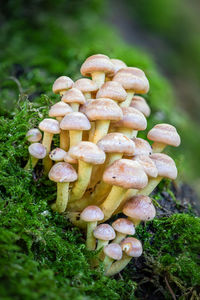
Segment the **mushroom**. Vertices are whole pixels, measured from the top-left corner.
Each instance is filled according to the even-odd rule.
[[[134,96],[132,99],[130,106],[138,110],[143,113],[145,117],[149,117],[151,112],[151,110],[149,106],[144,98],[140,96]]]
[[[118,128],[118,131],[130,138],[135,137],[137,136],[137,132],[141,130],[145,130],[147,126],[147,122],[146,119],[142,113],[136,109],[135,109],[132,107],[122,107],[123,117],[122,119],[116,122],[112,122],[112,124],[113,126]]]
[[[105,275],[110,276],[112,276],[122,271],[128,264],[132,258],[133,257],[137,257],[141,256],[142,252],[142,246],[141,242],[137,239],[132,237],[129,237],[125,239],[119,244],[124,252],[123,256],[121,260],[114,263],[112,265]]]
[[[108,167],[105,171],[103,175],[103,180],[107,183],[113,185],[113,186],[108,196],[100,206],[104,214],[104,221],[110,218],[115,210],[118,208],[125,194],[128,189],[135,189],[135,192],[145,187],[148,183],[148,179],[146,174],[138,162],[126,159],[121,159],[116,161]]]
[[[82,139],[82,134],[83,130],[90,130],[91,126],[89,121],[86,116],[82,113],[78,112],[73,112],[68,114],[63,118],[63,119],[60,124],[60,128],[64,130],[69,130],[70,142],[70,148],[78,144]]]
[[[57,121],[60,122],[61,122],[64,116],[72,112],[72,108],[67,104],[61,101],[60,101],[50,107],[49,116],[52,117],[56,117]],[[60,145],[61,149],[67,151],[69,146],[69,139],[68,132],[64,130],[60,130]]]
[[[74,168],[69,164],[65,162],[59,162],[59,163],[54,164],[49,173],[49,179],[57,183],[57,193],[56,206],[56,210],[61,213],[65,211],[67,206],[68,200],[69,183],[74,181],[77,180],[77,174]]]
[[[93,81],[97,84],[98,88],[100,88],[104,82],[105,80],[105,75],[111,75],[111,77],[114,73],[114,67],[108,56],[100,54],[96,54],[96,55],[89,56],[82,65],[80,70],[82,75],[87,77],[91,76]]]
[[[73,86],[73,82],[69,77],[65,76],[60,76],[60,77],[56,79],[53,85],[52,89],[55,94],[59,94],[62,95],[69,89]]]
[[[120,104],[121,107],[129,107],[131,103],[134,93],[144,94],[148,92],[149,88],[149,83],[143,71],[137,68],[129,67],[128,67],[120,69],[113,78],[113,80],[118,82],[123,86],[127,93],[127,97],[125,101]]]
[[[118,59],[110,59],[110,60],[114,66],[114,69],[115,75],[120,69],[124,68],[128,67],[127,66],[122,60]]]
[[[155,142],[152,144],[152,148],[154,153],[158,152],[162,152],[167,145],[172,145],[170,146],[178,147],[179,146],[181,142],[179,134],[178,134],[176,129],[174,126],[167,124],[156,124],[148,133],[147,138]]]
[[[51,149],[51,145],[54,133],[55,134],[59,134],[60,132],[59,122],[56,120],[48,118],[47,118],[42,121],[41,121],[38,128],[44,132],[42,143],[46,149],[46,157],[43,159],[44,171],[46,175],[49,171],[52,165],[52,162],[48,155]]]
[[[152,220],[155,216],[156,215],[156,211],[151,199],[147,196],[142,195],[138,195],[133,197],[128,201],[127,201],[123,208],[123,213],[127,216],[128,216],[130,220],[134,223],[135,226],[139,225],[141,221],[148,221]]]
[[[134,138],[133,140],[135,144],[135,150],[134,154],[135,156],[140,155],[147,155],[147,156],[151,154],[152,154],[152,149],[149,143],[145,140],[141,138]]]
[[[33,169],[37,163],[39,159],[43,159],[46,155],[46,148],[40,143],[32,143],[28,148],[28,149],[30,155],[29,159],[25,167],[24,168],[25,170],[29,170],[32,166]]]
[[[109,128],[110,122],[111,121],[117,121],[123,118],[122,110],[120,108],[113,100],[105,98],[101,98],[90,102],[85,108],[87,117],[91,121],[96,121],[95,126],[95,130],[93,140],[94,143],[97,143],[101,138],[107,134]]]
[[[54,161],[64,161],[64,158],[66,154],[66,150],[65,152],[64,150],[60,148],[56,148],[52,150],[49,154],[50,159]]]
[[[97,226],[97,222],[102,220],[104,218],[104,214],[103,213],[99,207],[92,205],[94,206],[89,206],[84,209],[80,215],[80,219],[86,222],[87,224],[87,233],[86,246],[88,250],[95,250],[96,244],[96,240],[93,235],[93,232],[94,230]]]
[[[27,140],[31,143],[39,142],[42,138],[42,135],[39,129],[35,128],[33,128],[29,130],[26,135]]]
[[[105,273],[109,270],[114,260],[118,260],[117,261],[121,260],[122,256],[122,250],[119,244],[115,243],[112,243],[104,247],[103,251],[105,255],[104,261],[103,262]]]
[[[85,98],[83,94],[79,89],[75,88],[72,88],[63,94],[63,95],[61,99],[63,102],[68,103],[72,106],[71,107],[75,112],[79,111],[79,108],[80,104],[84,104],[85,102]]]
[[[73,87],[80,90],[83,94],[84,95],[86,100],[88,100],[92,98],[92,93],[96,92],[98,89],[98,87],[95,82],[90,79],[84,78],[82,78],[80,79],[75,82],[74,83]]]
[[[78,179],[74,185],[74,186],[71,192],[70,198],[70,202],[81,199],[86,190],[88,185],[90,181],[93,165],[103,164],[105,160],[105,154],[96,144],[89,142],[80,142],[79,144],[71,148],[70,149],[68,154],[73,158],[78,159]]]
[[[96,98],[108,98],[115,101],[116,103],[125,101],[127,94],[125,90],[120,83],[112,81],[107,81],[109,82],[104,83],[100,89],[98,91],[96,95]]]
[[[108,224],[100,224],[94,229],[93,234],[96,239],[98,239],[97,247],[96,250],[102,249],[101,248],[106,246],[109,242],[109,241],[114,239],[116,235],[114,229]]]
[[[69,163],[72,164],[77,164],[78,162],[78,160],[73,158],[69,155],[69,153],[68,151],[64,157],[64,161]]]
[[[112,223],[112,226],[117,233],[116,236],[115,240],[112,242],[116,243],[120,243],[126,236],[127,235],[134,235],[135,233],[135,228],[132,221],[129,220],[125,218],[120,218],[118,219]]]

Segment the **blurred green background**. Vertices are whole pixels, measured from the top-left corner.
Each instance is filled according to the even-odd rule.
[[[136,66],[143,69],[150,81],[151,89],[146,97],[152,109],[152,114],[149,120],[148,129],[158,122],[168,122],[178,127],[182,140],[182,146],[178,149],[169,149],[168,151],[177,162],[179,169],[179,179],[189,181],[198,191],[200,184],[199,170],[200,166],[200,104],[199,100],[200,80],[200,35],[199,18],[200,6],[199,1],[173,0],[143,0],[139,1],[127,0],[122,1],[82,0],[71,1],[67,0],[32,0],[28,1],[18,0],[2,0],[0,6],[0,22],[1,26],[0,45],[0,114],[10,118],[19,100],[19,94],[28,96],[28,100],[39,106],[41,94],[49,95],[52,104],[56,99],[51,90],[52,83],[56,77],[64,74],[70,76],[75,80],[80,77],[79,70],[82,63],[87,56],[96,53],[104,53],[113,58],[119,58],[125,61],[129,66]]]

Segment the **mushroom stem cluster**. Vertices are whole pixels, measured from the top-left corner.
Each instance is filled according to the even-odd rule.
[[[47,174],[52,183],[57,185],[57,194],[54,202],[51,206],[53,210],[68,217],[73,224],[85,231],[86,241],[86,246],[89,251],[98,251],[95,267],[99,263],[103,263],[106,276],[112,276],[123,270],[133,257],[137,259],[142,253],[142,243],[134,237],[136,228],[140,223],[152,220],[156,214],[155,208],[149,196],[163,178],[176,179],[177,175],[176,165],[172,158],[161,152],[169,145],[176,147],[180,145],[180,137],[175,127],[168,124],[157,124],[147,133],[147,140],[136,136],[142,131],[147,129],[147,118],[150,114],[150,108],[146,100],[141,96],[149,91],[149,82],[145,74],[141,69],[134,67],[128,67],[123,61],[116,59],[110,59],[107,55],[97,54],[87,58],[80,69],[82,76],[91,78],[81,78],[74,82],[71,78],[64,76],[57,78],[53,84],[53,92],[58,95],[58,101],[50,108],[48,116],[35,128],[29,130],[26,137],[30,144],[28,149],[30,156],[25,168],[26,173],[37,166],[37,161],[42,160],[44,174]],[[110,218],[122,212],[123,217],[118,218],[110,225]],[[59,146],[56,141],[55,135],[59,135]]]

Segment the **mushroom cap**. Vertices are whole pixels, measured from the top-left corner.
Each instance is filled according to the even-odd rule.
[[[82,78],[80,79],[75,82],[74,83],[73,87],[80,90],[82,93],[86,93],[95,92],[98,90],[98,87],[95,82],[90,79],[86,78]]]
[[[121,69],[124,68],[128,67],[127,66],[122,60],[118,59],[110,59],[110,60],[114,66],[114,69],[115,73]]]
[[[39,125],[39,129],[45,132],[51,133],[54,134],[59,134],[60,132],[60,128],[59,123],[58,121],[54,119],[47,118],[42,121],[41,121]]]
[[[54,161],[63,161],[66,154],[66,150],[65,152],[64,150],[60,148],[56,148],[52,150],[49,154],[50,159]]]
[[[92,205],[87,207],[81,212],[80,217],[80,219],[86,222],[91,222],[100,221],[104,219],[104,215],[102,211],[98,206]]]
[[[80,71],[83,76],[91,76],[92,73],[97,72],[102,72],[106,74],[108,74],[112,76],[114,73],[114,67],[108,56],[100,54],[96,54],[89,57],[88,57],[82,65]]]
[[[64,158],[64,161],[69,163],[72,164],[77,164],[78,162],[78,160],[71,157],[68,152],[67,152]]]
[[[135,143],[135,155],[150,155],[152,153],[152,149],[150,144],[145,140],[141,138],[134,138],[133,140]]]
[[[105,161],[105,157],[106,159],[105,153],[95,144],[91,142],[83,141],[72,147],[71,147],[68,153],[71,157],[76,159],[84,161],[88,163],[95,164],[103,164]]]
[[[64,130],[90,130],[91,126],[90,122],[84,114],[80,112],[73,112],[68,114],[62,119],[62,120],[60,124],[60,128]]]
[[[85,112],[87,116],[90,121],[99,120],[118,120],[122,119],[123,115],[121,108],[116,104],[113,100],[105,98],[101,98],[90,102],[86,107],[85,110]]]
[[[84,104],[85,102],[85,98],[82,92],[78,89],[73,87],[73,88],[70,89],[64,93],[61,99],[64,102],[69,103],[73,103]]]
[[[132,237],[127,237],[129,238],[124,239],[120,244],[121,247],[124,252],[129,256],[133,257],[137,257],[141,256],[142,252],[142,246],[141,242],[137,239]]]
[[[145,130],[147,126],[147,122],[146,119],[142,113],[136,109],[132,107],[122,107],[123,117],[122,119],[118,121],[113,123],[113,126],[116,127],[123,127],[130,128],[136,130]]]
[[[121,102],[125,100],[127,96],[127,94],[125,90],[120,83],[113,81],[108,81],[107,83],[106,81],[98,91],[96,95],[96,98],[109,98],[115,101]]]
[[[140,195],[132,197],[129,201],[128,200],[125,204],[123,208],[123,213],[127,216],[131,218],[143,221],[148,221],[152,220],[155,216],[156,215],[156,211],[154,206],[152,203],[151,199],[147,196],[141,195]]]
[[[108,241],[111,240],[113,240],[116,236],[114,229],[108,224],[101,224],[97,226],[94,231],[93,234],[96,239]]]
[[[151,110],[149,106],[144,98],[140,96],[134,96],[132,99],[132,101],[130,105],[132,107],[138,110],[143,113],[146,117],[150,117],[149,116],[151,112]]]
[[[75,182],[73,181],[77,180],[77,174],[75,170],[69,163],[64,162],[61,162],[54,164],[49,173],[49,179],[53,181],[58,183],[67,182]]]
[[[55,94],[57,94],[62,91],[66,90],[72,87],[73,86],[73,82],[72,79],[66,76],[59,76],[61,77],[57,78],[53,84],[53,85],[52,89]]]
[[[52,106],[51,107],[49,111],[49,116],[52,117],[62,117],[69,113],[73,111],[71,107],[67,104],[61,101],[58,102]]]
[[[104,181],[109,184],[119,186],[128,189],[132,188],[133,189],[140,189],[144,188],[147,184],[148,182],[148,178],[146,174],[141,166],[138,162],[127,159],[120,159],[111,164],[110,166],[105,169],[103,176],[103,181]]]
[[[32,156],[39,159],[43,159],[46,155],[46,148],[40,143],[32,143],[28,148],[28,150],[31,156]]]
[[[135,146],[134,142],[130,139],[121,133],[110,133],[106,135],[101,139],[99,140],[97,144],[99,148],[101,148],[104,152],[109,153],[123,153],[128,155],[132,155],[134,154]]]
[[[157,124],[149,131],[147,136],[149,140],[151,140],[157,142],[162,143],[173,146],[177,147],[179,146],[181,141],[180,138],[180,137],[175,127],[169,124]]]
[[[122,250],[119,244],[115,243],[110,243],[109,245],[105,246],[103,250],[105,255],[106,255],[111,258],[115,260],[121,260],[122,256]]]
[[[27,140],[30,142],[39,142],[42,138],[42,134],[38,128],[33,128],[29,130],[28,131],[26,135]]]
[[[143,168],[145,172],[147,175],[147,176],[155,178],[158,176],[158,171],[156,166],[154,162],[149,156],[145,155],[137,155],[132,158],[133,160],[138,162]]]
[[[113,226],[114,230],[120,233],[127,235],[134,235],[135,233],[135,228],[133,223],[129,220],[125,218],[120,218],[118,219],[112,223],[112,228]]]
[[[118,82],[127,90],[132,90],[137,93],[142,94],[144,94],[148,92],[149,90],[149,83],[143,71],[137,68],[129,67],[125,67],[127,68],[123,68],[118,71],[113,78],[113,80]]]
[[[162,153],[155,153],[151,155],[150,156],[150,157],[154,162],[157,168],[158,172],[158,176],[165,177],[173,180],[176,179],[177,175],[177,170],[176,165],[173,159],[167,155]]]
[[[80,105],[79,111],[82,113],[86,114],[86,107],[92,102],[96,100],[94,99],[89,99],[82,105]]]

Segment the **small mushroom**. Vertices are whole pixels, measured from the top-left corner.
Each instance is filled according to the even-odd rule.
[[[46,155],[46,148],[40,143],[32,143],[28,148],[28,149],[30,156],[28,161],[24,169],[27,170],[31,169],[31,167],[34,168],[37,163],[39,159],[43,159]]]
[[[68,89],[72,88],[73,84],[73,82],[69,77],[65,76],[60,76],[60,77],[56,79],[53,85],[52,89],[55,94],[58,94],[63,95]]]
[[[81,91],[79,89],[75,88],[72,88],[63,94],[63,95],[61,99],[63,102],[68,103],[69,103],[73,111],[75,112],[79,111],[79,108],[80,104],[84,104],[85,102],[85,98]]]
[[[135,233],[135,228],[132,221],[129,220],[125,218],[120,218],[118,219],[112,223],[112,226],[117,233],[116,236],[115,240],[112,242],[120,244],[119,243],[127,236],[125,235],[134,235]]]
[[[111,75],[111,77],[114,73],[114,67],[108,56],[100,54],[96,54],[89,57],[88,57],[82,65],[80,70],[82,75],[87,77],[91,76],[93,81],[97,84],[98,88],[100,88],[104,82],[105,80],[105,75]]]
[[[31,143],[39,142],[42,138],[42,135],[39,129],[35,128],[33,128],[29,130],[26,135],[27,140]]]
[[[100,250],[101,248],[106,246],[109,242],[109,241],[114,239],[116,235],[114,229],[108,224],[100,224],[94,229],[93,234],[96,239],[98,239],[97,247],[96,250]]]
[[[138,110],[143,113],[145,117],[149,117],[151,112],[151,110],[149,106],[144,98],[140,96],[134,96],[132,99],[130,106]]]
[[[57,183],[57,196],[55,209],[59,212],[61,213],[65,211],[67,206],[68,200],[69,183],[74,181],[77,180],[77,174],[74,168],[69,164],[65,162],[59,162],[59,163],[54,164],[49,173],[49,179]]]
[[[125,101],[127,94],[125,90],[121,85],[120,83],[112,81],[107,81],[109,82],[104,83],[100,89],[98,91],[96,95],[96,98],[108,98],[118,103],[119,102]]]
[[[84,95],[86,100],[88,100],[92,98],[92,93],[95,93],[98,89],[98,88],[95,82],[90,79],[84,78],[82,78],[80,79],[75,82],[74,83],[73,87],[80,90],[83,94]]]
[[[124,253],[122,259],[112,264],[112,265],[105,275],[110,276],[112,276],[122,271],[128,264],[131,261],[132,257],[137,257],[141,256],[142,252],[142,245],[140,241],[139,240],[135,238],[130,237],[125,239],[120,243],[121,248]]]
[[[105,273],[109,270],[114,260],[118,260],[117,261],[121,260],[122,256],[122,250],[119,244],[115,243],[110,243],[110,244],[104,247],[103,251],[105,255],[105,257],[103,262]]]
[[[104,215],[100,208],[97,206],[89,206],[85,208],[80,215],[80,219],[86,222],[87,224],[87,234],[86,245],[88,250],[95,250],[96,244],[96,240],[93,235],[93,232],[94,230],[97,226],[97,222],[102,220],[104,217]]]
[[[64,158],[66,154],[66,150],[65,152],[64,150],[60,148],[56,148],[52,150],[49,154],[50,159],[54,161],[64,161]]]
[[[133,140],[135,144],[135,150],[134,154],[135,156],[140,155],[147,155],[147,156],[152,154],[152,149],[149,143],[145,140],[141,138],[134,138]]]
[[[157,124],[149,131],[147,136],[149,140],[151,140],[155,142],[152,144],[152,148],[154,153],[158,152],[162,152],[167,145],[172,145],[170,146],[178,147],[179,146],[181,142],[179,134],[178,134],[176,129],[174,126],[167,124]]]

